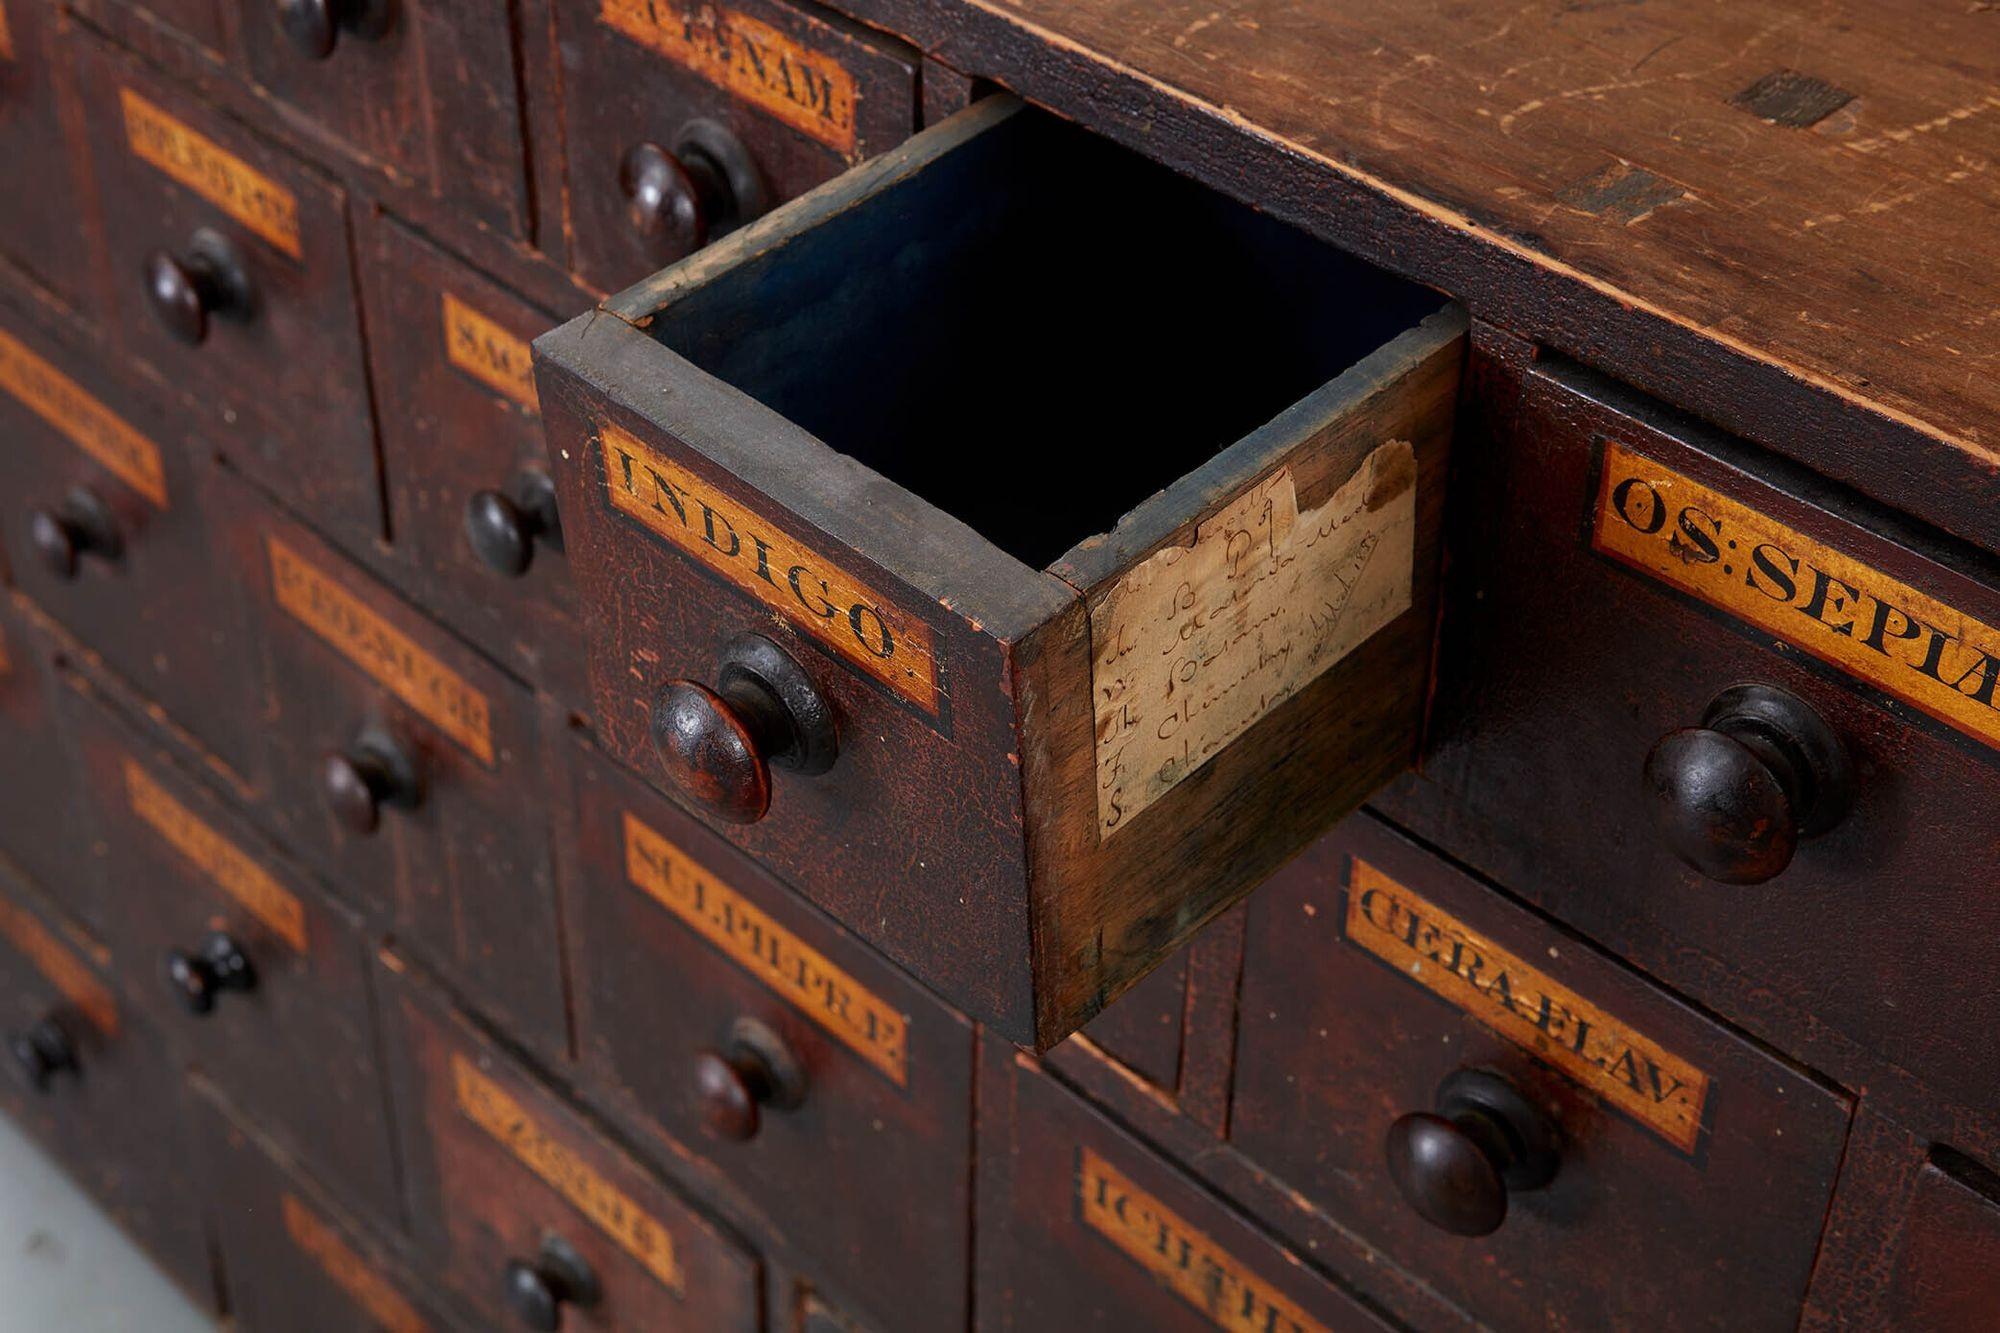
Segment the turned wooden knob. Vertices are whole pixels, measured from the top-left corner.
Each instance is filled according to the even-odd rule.
[[[1484,1069],[1455,1071],[1439,1089],[1436,1111],[1405,1114],[1391,1125],[1385,1146],[1390,1175],[1403,1198],[1428,1222],[1452,1234],[1473,1237],[1491,1234],[1505,1222],[1511,1193],[1540,1189],[1553,1179],[1559,1164],[1558,1134],[1551,1120],[1503,1077]]]
[[[1815,710],[1791,693],[1770,686],[1751,684],[1726,689],[1711,702],[1699,726],[1673,730],[1655,745],[1645,760],[1644,783],[1666,846],[1686,864],[1711,879],[1730,885],[1769,881],[1787,868],[1801,840],[1826,832],[1840,822],[1852,802],[1852,767],[1837,735]]]
[[[420,767],[415,756],[401,741],[377,728],[365,729],[347,749],[326,755],[321,785],[329,808],[343,827],[357,836],[366,836],[378,830],[383,806],[413,809],[421,803],[423,792]]]
[[[519,1326],[543,1333],[554,1333],[562,1327],[562,1310],[567,1306],[589,1309],[601,1299],[601,1287],[593,1270],[575,1249],[559,1237],[551,1236],[544,1242],[541,1253],[533,1260],[509,1260],[503,1272],[504,1302]]]
[[[725,646],[714,688],[686,679],[669,682],[656,697],[651,716],[652,742],[669,779],[696,805],[726,822],[754,823],[767,813],[771,797],[770,767],[774,764],[804,774],[824,773],[834,762],[838,746],[837,730],[830,707],[798,663],[769,639],[746,633]]]
[[[295,49],[309,60],[324,60],[331,56],[343,31],[365,39],[375,39],[387,34],[393,23],[393,6],[390,0],[276,0],[276,11],[282,31]]]
[[[250,275],[234,246],[219,234],[205,229],[195,235],[185,255],[178,256],[164,249],[152,251],[144,262],[143,274],[148,305],[159,322],[174,339],[190,346],[205,342],[212,317],[248,318],[254,307]]]
[[[469,497],[465,517],[465,535],[476,556],[496,573],[515,578],[523,577],[531,566],[537,542],[559,552],[564,548],[554,484],[543,472],[524,469],[508,491],[482,490]]]
[[[696,121],[682,128],[671,150],[653,142],[639,142],[623,153],[619,169],[620,186],[628,202],[628,218],[650,253],[662,262],[672,262],[693,253],[708,242],[762,213],[765,204],[760,174],[740,141],[729,130],[711,121]]]
[[[56,507],[37,506],[29,512],[30,542],[47,571],[61,581],[71,581],[78,575],[83,555],[89,555],[109,561],[118,558],[124,549],[123,535],[108,505],[93,490],[80,486],[71,489]]]
[[[167,955],[165,965],[168,984],[188,1012],[197,1016],[205,1016],[212,1012],[219,996],[227,992],[247,992],[255,988],[256,975],[248,955],[234,938],[222,931],[209,934],[194,951],[174,950]]]
[[[762,1123],[762,1108],[795,1109],[804,1102],[807,1080],[802,1065],[776,1032],[756,1020],[745,1018],[734,1024],[725,1049],[700,1051],[695,1064],[696,1094],[702,1109],[705,1128],[713,1136],[727,1141],[746,1142],[756,1137]]]
[[[50,1015],[23,1032],[8,1037],[8,1050],[16,1072],[25,1085],[37,1092],[47,1093],[56,1075],[63,1073],[75,1074],[81,1071],[76,1049],[58,1020]]]

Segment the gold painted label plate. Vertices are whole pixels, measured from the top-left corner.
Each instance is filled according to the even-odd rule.
[[[445,347],[449,363],[533,415],[539,415],[538,397],[532,374],[532,355],[530,345],[448,291],[442,293],[441,309]]]
[[[1993,748],[2000,747],[2000,630],[1633,451],[1613,444],[1606,446],[1592,529],[1592,547],[1759,630],[1763,630]]]
[[[426,1333],[428,1325],[407,1300],[364,1259],[352,1249],[330,1225],[292,1195],[286,1193],[280,1202],[284,1229],[298,1250],[307,1256],[370,1317],[376,1327],[388,1333]]]
[[[11,62],[16,58],[12,33],[9,24],[5,4],[0,2],[0,60]]]
[[[808,47],[776,28],[739,11],[709,3],[689,4],[674,0],[601,0],[600,19],[605,25],[852,160],[856,154],[859,81],[829,52]]]
[[[1091,1148],[1079,1147],[1077,1172],[1078,1206],[1082,1220],[1189,1305],[1202,1312],[1213,1326],[1231,1333],[1329,1333],[1325,1327],[1203,1234],[1138,1187]]]
[[[304,909],[300,900],[281,885],[264,867],[188,809],[133,759],[123,761],[126,792],[132,811],[173,849],[299,953],[306,952],[308,943]]]
[[[0,938],[4,938],[107,1038],[116,1036],[120,1027],[119,1011],[111,993],[92,970],[33,916],[0,898]]]
[[[579,1155],[547,1133],[518,1102],[463,1055],[453,1053],[451,1063],[457,1102],[463,1114],[578,1210],[673,1292],[684,1295],[684,1280],[673,1235]]]
[[[15,338],[0,330],[0,387],[155,507],[164,510],[169,504],[160,448],[68,377]]]
[[[760,517],[753,508],[729,496],[622,429],[607,422],[598,435],[610,505],[652,531],[685,556],[752,597],[934,718],[939,710],[940,685],[934,640],[928,625],[897,608],[835,564]]]
[[[488,767],[495,766],[490,704],[486,696],[330,577],[313,566],[276,535],[267,536],[275,600],[286,612]]]
[[[296,197],[292,192],[200,132],[185,124],[129,87],[120,90],[127,140],[133,153],[182,186],[197,194],[293,260],[302,258]]]
[[[1191,543],[1170,545],[1131,567],[1094,600],[1090,610],[1100,839],[1109,839],[1248,729],[1412,606],[1414,579],[1417,469],[1413,447],[1402,440],[1378,446],[1323,505],[1301,514],[1289,466],[1263,478],[1198,526]]]
[[[907,1019],[701,866],[662,835],[628,812],[624,817],[628,880],[746,971],[862,1057],[898,1087],[907,1087]]]
[[[1692,1153],[1701,1133],[1711,1080],[1704,1072],[1515,955],[1488,940],[1367,862],[1355,859],[1351,868],[1345,929],[1348,940],[1492,1030],[1549,1063],[1684,1153]]]

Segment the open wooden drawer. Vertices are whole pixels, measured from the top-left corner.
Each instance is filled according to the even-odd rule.
[[[1010,98],[987,100],[552,332],[536,343],[546,428],[588,627],[594,704],[605,745],[967,1012],[1024,1045],[1057,1042],[1414,756],[1428,676],[1444,469],[1463,354],[1464,317],[1437,298]]]

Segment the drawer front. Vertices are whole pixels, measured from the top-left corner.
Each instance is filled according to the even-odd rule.
[[[1742,470],[1727,442],[1707,439],[1578,371],[1555,367],[1523,372],[1505,446],[1482,452],[1466,482],[1485,499],[1462,535],[1465,581],[1450,611],[1429,784],[1452,803],[1451,828],[1436,835],[1457,853],[1596,938],[1621,941],[1636,961],[1796,1053],[1838,1036],[1973,1106],[2000,1101],[2000,1065],[1989,1058],[2000,1010],[1984,943],[2000,926],[1992,869],[2000,860],[2000,821],[1976,816],[2000,799],[2000,571],[1925,553],[1832,498]],[[1761,882],[1730,886],[1682,863],[1656,824],[1664,811],[1735,863],[1746,840],[1683,795],[1665,804],[1650,793],[1702,772],[1649,758],[1668,735],[1700,726],[1722,692],[1741,683],[1780,689],[1805,705],[1846,756],[1848,801],[1811,804],[1772,825],[1801,834],[1789,864],[1742,862]],[[1705,756],[1722,753],[1715,799],[1739,813],[1775,771],[1691,732]]]
[[[380,417],[391,530],[415,596],[488,654],[576,708],[586,697],[581,636],[559,518],[549,522],[554,502],[528,343],[553,324],[548,317],[382,213],[367,225],[364,291]],[[477,545],[468,526],[475,497],[480,525]]]
[[[438,1314],[431,1298],[378,1237],[285,1164],[283,1152],[231,1109],[216,1089],[198,1080],[193,1083],[196,1130],[222,1254],[229,1308],[234,1325],[253,1333],[425,1333],[462,1326]]]
[[[1230,1142],[1251,1161],[1482,1320],[1529,1328],[1548,1318],[1579,1325],[1791,1327],[1796,1324],[1852,1109],[1844,1097],[1703,1017],[1362,815],[1321,841],[1250,900]],[[1524,1146],[1551,1135],[1549,1152],[1519,1151],[1523,1174],[1538,1156],[1555,1176],[1494,1191],[1487,1152],[1474,1161],[1463,1115],[1482,1096]],[[1518,1114],[1491,1096],[1524,1098]]]
[[[812,1258],[881,1329],[936,1329],[964,1324],[970,1209],[972,1028],[666,801],[579,745],[572,748],[574,837],[565,837],[564,889],[579,1049],[585,1066],[680,1157],[703,1157],[728,1191],[745,1197],[789,1247]],[[767,1084],[747,1120],[734,1096]]]
[[[3,0],[0,17],[0,156],[15,181],[35,181],[35,189],[15,191],[0,215],[0,254],[40,280],[71,306],[80,306],[86,295],[94,232],[79,204],[78,179],[83,169],[60,107],[64,91],[55,32],[62,21],[55,0]]]
[[[111,711],[82,678],[72,676],[74,736],[105,856],[102,871],[109,918],[104,934],[128,1000],[145,1009],[198,1066],[312,1172],[375,1217],[399,1223],[401,1210],[377,1050],[367,951],[357,919],[325,901],[303,872],[275,852],[245,819],[191,779],[137,728]]]
[[[1903,1222],[1901,1251],[1890,1283],[1889,1314],[1895,1327],[1970,1333],[1990,1327],[2000,1306],[2000,1200],[1990,1171],[1975,1186],[1933,1161],[1919,1172]]]
[[[153,365],[200,415],[208,440],[264,484],[357,542],[380,536],[380,500],[366,375],[351,266],[345,194],[329,180],[96,38],[79,35],[76,45],[85,119],[104,217],[111,303],[106,319],[127,351]]]
[[[0,306],[0,427],[9,441],[10,494],[0,528],[14,583],[239,774],[253,773],[248,696],[252,670],[236,600],[217,579],[207,535],[208,470],[179,434],[157,391],[106,372],[109,356],[100,345],[59,335]]]
[[[183,1085],[161,1039],[140,1016],[121,1005],[100,969],[102,950],[56,918],[50,906],[11,877],[0,872],[0,1032],[4,1032],[10,1077],[0,1078],[0,1109],[24,1128],[144,1246],[192,1300],[208,1311],[217,1309],[201,1195],[189,1161]]]
[[[1183,949],[1131,988],[1082,1030],[1085,1037],[1107,1054],[1160,1089],[1171,1092],[1180,1086],[1185,1011],[1188,998],[1189,949]]]
[[[733,215],[760,212],[836,176],[853,163],[901,142],[917,127],[917,58],[831,14],[775,0],[735,0],[724,6],[688,0],[554,0],[563,72],[565,141],[573,266],[582,279],[599,290],[617,290],[685,255],[694,235],[662,225],[655,212],[635,215],[636,155],[649,144],[677,164],[690,157],[687,140],[703,143],[718,129],[735,145],[752,188],[696,196],[677,186],[674,199],[703,197],[704,234],[721,230]]]
[[[154,24],[163,26],[217,54],[234,50],[229,38],[230,24],[225,12],[230,0],[75,0],[74,9],[108,31],[118,32],[131,30],[115,11],[129,11]]]
[[[233,575],[250,600],[266,667],[264,712],[271,794],[267,809],[284,842],[362,906],[393,921],[398,935],[472,993],[523,1040],[548,1053],[567,1051],[540,725],[532,695],[238,482],[221,489]]]
[[[719,1332],[760,1328],[759,1263],[434,1002],[393,955],[384,955],[397,1036],[399,1105],[418,1241],[443,1268],[444,1278],[494,1326],[511,1325],[516,1317],[505,1302],[510,1265],[525,1265],[548,1288],[562,1287],[561,1272],[580,1263],[598,1289],[595,1301],[565,1301],[562,1328]],[[572,1290],[587,1291],[590,1282],[573,1282]]]
[[[1326,1279],[1041,1071],[1030,1056],[990,1043],[982,1077],[982,1164],[978,1267],[979,1330],[1150,1330],[1194,1333],[1317,1333],[1390,1327],[1353,1296]]]
[[[516,6],[484,0],[364,0],[354,5],[282,6],[267,0],[239,0],[242,46],[250,75],[260,87],[331,136],[356,157],[399,183],[417,183],[446,206],[508,235],[526,236],[529,223],[521,109],[510,18]],[[327,13],[327,20],[286,22],[283,13]]]
[[[67,732],[54,665],[56,647],[46,623],[18,593],[0,592],[0,753],[9,772],[35,775],[36,781],[15,784],[0,805],[0,852],[42,890],[61,895],[70,913],[87,922],[101,922],[101,893],[94,876],[79,874],[89,836]]]

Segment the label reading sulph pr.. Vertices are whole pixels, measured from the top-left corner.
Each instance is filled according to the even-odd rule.
[[[120,89],[128,145],[134,154],[182,186],[198,194],[244,227],[293,259],[302,258],[296,197],[292,192],[200,132],[183,123],[132,89]]]

